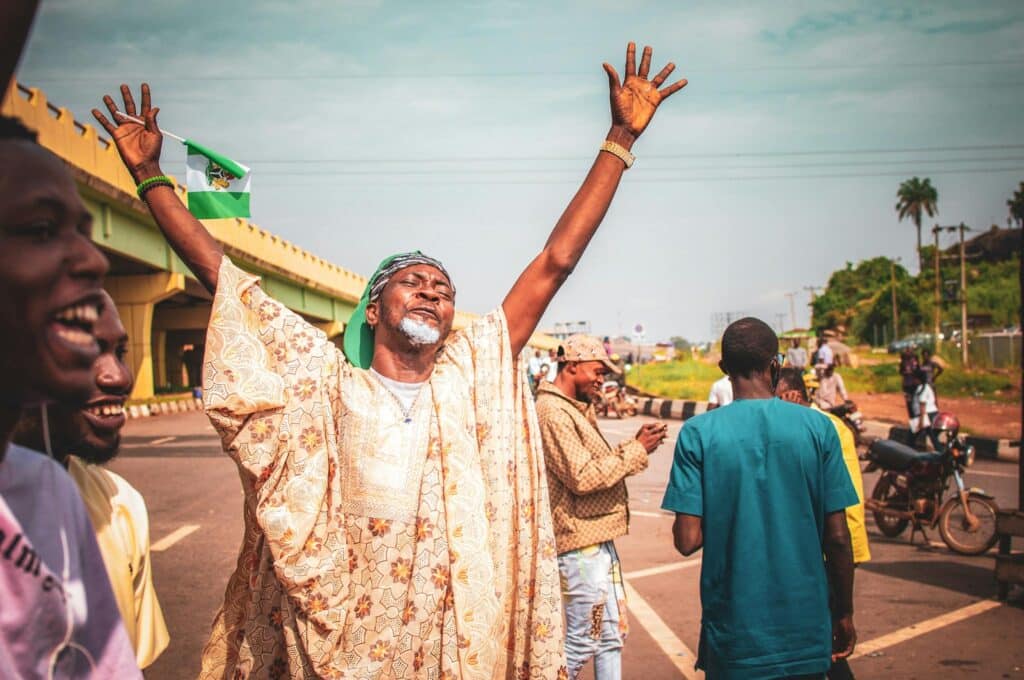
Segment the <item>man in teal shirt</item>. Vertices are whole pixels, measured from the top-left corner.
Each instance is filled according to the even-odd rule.
[[[735,402],[688,421],[678,437],[671,476],[662,507],[676,513],[674,536],[676,549],[686,556],[703,547],[701,582],[702,625],[697,667],[705,669],[708,680],[795,678],[823,678],[833,658],[844,658],[852,653],[856,638],[852,617],[853,560],[844,509],[859,502],[843,460],[840,442],[830,422],[822,414],[773,398],[780,365],[777,335],[762,321],[745,317],[729,326],[723,335],[721,368],[732,380]],[[833,600],[830,613],[830,583]]]

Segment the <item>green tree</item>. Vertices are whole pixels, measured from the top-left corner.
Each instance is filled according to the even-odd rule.
[[[920,179],[916,176],[901,183],[897,192],[898,201],[895,207],[900,221],[909,217],[916,227],[917,233],[917,250],[919,262],[919,271],[924,269],[921,259],[922,241],[921,230],[923,213],[933,218],[938,213],[937,204],[937,191],[932,185],[929,178]]]
[[[1021,182],[1018,190],[1014,192],[1012,199],[1008,199],[1007,202],[1011,219],[1016,222],[1019,228],[1024,228],[1024,182]]]
[[[691,344],[688,340],[680,336],[672,336],[669,341],[674,347],[678,354],[687,354],[690,352]]]

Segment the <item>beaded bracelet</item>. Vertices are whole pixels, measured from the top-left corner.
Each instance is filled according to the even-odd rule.
[[[157,186],[164,186],[173,187],[173,182],[170,177],[163,175],[157,175],[144,180],[137,185],[137,193],[140,199],[142,198],[147,191]]]

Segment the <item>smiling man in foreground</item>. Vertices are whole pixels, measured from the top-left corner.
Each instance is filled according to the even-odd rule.
[[[199,222],[186,210],[159,168],[161,137],[146,84],[138,114],[129,88],[121,87],[127,115],[143,117],[145,125],[124,121],[110,96],[104,99],[114,123],[97,110],[93,113],[111,135],[152,214],[172,246],[215,297],[207,336],[204,396],[207,411],[240,471],[246,496],[244,545],[203,658],[202,677],[455,678],[564,678],[559,582],[536,415],[518,358],[553,296],[571,273],[600,224],[632,156],[629,149],[665,98],[685,85],[685,80],[660,90],[673,65],[647,80],[652,51],[646,47],[638,70],[633,45],[629,45],[624,83],[607,63],[613,121],[590,172],[535,259],[526,267],[498,309],[454,333],[455,286],[441,262],[415,251],[387,258],[372,276],[346,329],[342,353],[325,335],[262,291],[257,279],[236,267]]]
[[[124,404],[135,382],[131,370],[125,362],[128,337],[112,299],[104,292],[104,305],[93,330],[101,352],[93,365],[93,390],[82,408],[57,403],[50,408],[45,426],[37,409],[26,410],[14,438],[18,443],[39,451],[49,450],[54,458],[67,468],[81,495],[92,522],[108,576],[140,668],[148,667],[168,645],[169,637],[152,580],[148,515],[143,497],[122,477],[100,466],[117,455],[120,444],[120,433],[126,421]]]

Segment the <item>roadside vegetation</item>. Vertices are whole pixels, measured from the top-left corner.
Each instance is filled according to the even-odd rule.
[[[667,398],[706,400],[712,383],[722,376],[716,362],[710,360],[685,358],[684,360],[649,364],[631,370],[627,378],[628,384],[643,392]],[[975,369],[965,370],[952,361],[945,360],[947,367],[936,384],[942,396],[980,398],[992,401],[1013,403],[1021,398],[1019,369]],[[850,393],[901,393],[901,381],[898,371],[898,355],[862,355],[865,359],[855,368],[844,365],[839,370]]]

